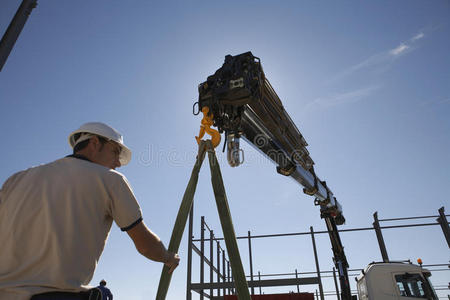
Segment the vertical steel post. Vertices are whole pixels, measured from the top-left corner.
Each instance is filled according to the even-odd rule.
[[[441,207],[438,211],[440,216],[437,219],[442,229],[443,233],[445,237],[449,248],[450,248],[450,235],[449,224],[445,215],[444,208],[445,207]]]
[[[297,280],[298,278],[298,274],[297,269],[295,269],[295,274]],[[300,293],[299,285],[297,282],[297,293]]]
[[[253,281],[253,270],[252,255],[251,238],[251,233],[252,232],[248,231],[248,238],[249,254],[250,272],[250,277],[252,283]],[[251,295],[254,295],[254,288],[252,285],[251,290]]]
[[[232,281],[235,285],[235,281],[232,269],[231,267],[231,283]],[[234,295],[236,294],[236,290],[235,287],[232,287],[232,294]]]
[[[201,218],[201,239],[200,250],[201,254],[200,261],[200,283],[203,284],[204,282],[204,258],[205,260],[204,251],[204,243],[205,237],[204,239],[205,231],[205,218],[203,215]],[[204,291],[205,290],[201,289],[200,294],[200,299],[203,300],[204,298],[204,294],[203,296]]]
[[[210,230],[210,281],[208,282],[213,283],[214,280],[213,275],[214,260],[213,259],[214,247],[213,238],[214,240],[214,235],[213,230]],[[212,299],[214,290],[213,289],[211,286],[210,291],[210,299]]]
[[[0,71],[1,71],[21,32],[28,18],[32,11],[37,5],[37,0],[23,0],[0,42]]]
[[[319,283],[320,297],[321,300],[324,300],[323,289],[321,278],[320,270],[317,252],[315,240],[313,227],[311,225],[310,229],[313,247],[313,248],[315,259],[316,268],[318,280]],[[317,291],[316,292],[317,294]]]
[[[262,293],[261,284],[259,284],[259,293],[261,296]],[[258,278],[260,282],[261,280],[261,275],[259,270],[258,272]]]
[[[192,280],[192,258],[193,228],[193,213],[194,205],[192,202],[192,204],[189,216],[188,239],[188,251],[187,272],[187,284],[186,289],[187,287],[186,294],[186,300],[191,300],[192,298],[191,286]]]
[[[335,268],[333,266],[333,275],[335,287],[336,290],[337,300],[340,300],[340,294],[338,285],[337,281],[336,272]]]
[[[222,281],[225,282],[226,282],[226,273],[225,256],[225,250],[222,250],[222,269],[223,274]],[[226,289],[224,286],[223,291],[223,295],[226,295]]]
[[[230,266],[230,264],[228,260],[227,263],[227,281],[230,282],[231,282]],[[228,288],[228,294],[232,294],[232,289],[230,288]]]
[[[218,240],[216,245],[217,249],[217,283],[220,283],[221,270],[220,265],[221,261],[220,260],[220,244]],[[218,288],[217,291],[217,296],[220,297],[220,288]]]
[[[377,238],[383,261],[384,262],[389,262],[389,260],[385,244],[381,230],[379,223],[377,211],[373,215],[374,219],[373,226],[376,233]]]
[[[319,298],[317,288],[316,291],[316,299],[318,300]]]

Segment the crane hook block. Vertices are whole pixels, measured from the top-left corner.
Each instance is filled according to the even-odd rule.
[[[213,113],[209,114],[209,108],[205,105],[202,109],[203,117],[201,121],[199,136],[196,136],[196,138],[198,145],[205,134],[205,133],[209,134],[211,137],[211,142],[214,148],[218,146],[219,145],[221,140],[221,136],[219,132],[211,127],[213,124]]]

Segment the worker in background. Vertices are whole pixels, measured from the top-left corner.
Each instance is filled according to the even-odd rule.
[[[97,287],[101,292],[102,296],[101,300],[113,300],[113,296],[110,290],[106,286],[106,282],[105,280],[101,280],[98,287],[97,285]]]
[[[164,263],[171,274],[179,263],[179,256],[167,250],[158,236],[145,225],[139,205],[125,176],[114,169],[127,164],[131,158],[131,151],[124,145],[122,135],[114,129],[105,124],[94,122],[85,124],[70,134],[69,141],[74,153],[50,163],[22,171],[13,175],[5,182],[0,190],[0,300],[39,300],[89,299],[89,295],[99,289],[92,289],[88,286],[105,245],[113,221],[131,238],[138,252],[151,260]]]

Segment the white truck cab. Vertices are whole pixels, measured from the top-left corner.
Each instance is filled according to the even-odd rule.
[[[423,299],[438,300],[429,278],[432,274],[427,270],[417,265],[410,263],[397,262],[379,263],[374,262],[368,265],[356,279],[357,280],[358,300],[392,300]]]

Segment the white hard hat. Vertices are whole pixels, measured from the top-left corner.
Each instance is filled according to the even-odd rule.
[[[131,151],[128,147],[124,145],[122,135],[117,131],[113,128],[103,123],[99,122],[90,122],[84,124],[78,129],[72,132],[69,136],[69,145],[73,148],[79,143],[90,138],[94,134],[115,142],[121,146],[121,151],[119,159],[121,166],[128,164],[131,159]],[[87,133],[84,135],[82,135],[75,140],[75,135],[78,133]]]

